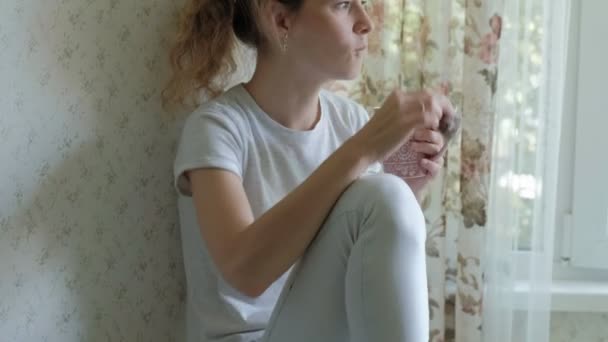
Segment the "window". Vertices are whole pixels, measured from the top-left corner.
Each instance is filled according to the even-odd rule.
[[[603,1],[576,2],[580,5],[576,32],[570,50],[574,58],[571,64],[571,72],[568,92],[571,96],[569,109],[570,125],[563,128],[572,145],[569,149],[563,149],[565,174],[570,180],[563,182],[563,187],[571,187],[571,193],[564,188],[561,197],[568,198],[570,203],[563,203],[564,223],[563,227],[561,253],[571,266],[608,269],[608,150],[608,130],[608,115],[604,99],[607,97],[605,83],[608,78],[608,45],[602,43],[608,30],[608,24],[603,16],[608,10],[608,3]]]
[[[561,136],[559,189],[557,199],[556,258],[564,260],[572,266],[600,268],[608,268],[608,151],[603,150],[608,147],[608,114],[603,100],[608,94],[602,94],[608,74],[608,45],[601,43],[608,29],[608,24],[600,14],[608,12],[608,3],[600,1],[572,2],[572,25],[568,50],[567,86]],[[541,190],[542,185],[534,177],[538,151],[539,128],[538,111],[540,107],[542,66],[547,56],[543,56],[543,24],[545,19],[540,0],[534,0],[520,10],[527,11],[519,25],[518,75],[510,88],[503,92],[502,105],[519,114],[500,123],[499,128],[502,132],[496,136],[506,140],[499,145],[507,146],[507,140],[515,144],[516,158],[514,172],[499,179],[497,183],[518,194],[513,204],[521,209],[516,219],[517,249],[524,252],[531,248],[531,228],[534,223],[534,198]],[[514,29],[515,23],[506,23],[505,29]],[[510,150],[496,153],[514,153]]]

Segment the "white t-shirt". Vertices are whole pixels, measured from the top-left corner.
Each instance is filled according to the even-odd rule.
[[[204,103],[185,120],[174,166],[175,186],[179,194],[178,202],[184,262],[187,280],[187,341],[251,342],[259,339],[262,335],[284,283],[291,269],[282,276],[258,298],[250,298],[237,291],[224,280],[212,262],[200,233],[185,171],[198,168],[221,168],[234,173],[241,179],[255,218],[260,216],[306,179],[331,154],[366,123],[368,116],[364,108],[353,101],[325,90],[319,94],[321,117],[312,130],[298,131],[287,128],[270,118],[257,104],[242,84],[238,84],[211,101]],[[376,163],[367,172],[381,172],[381,165]]]

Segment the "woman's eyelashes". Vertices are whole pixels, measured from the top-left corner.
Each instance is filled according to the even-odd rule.
[[[349,10],[353,7],[352,6],[353,1],[342,1],[335,5],[339,9],[345,10]],[[368,8],[368,1],[361,1],[361,5],[366,9]]]

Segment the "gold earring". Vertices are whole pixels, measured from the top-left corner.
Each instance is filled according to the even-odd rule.
[[[288,34],[287,31],[283,37],[281,44],[281,49],[283,53],[286,53],[288,48]]]

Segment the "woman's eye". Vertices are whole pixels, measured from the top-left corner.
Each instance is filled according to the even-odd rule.
[[[350,9],[352,6],[352,1],[344,1],[339,3],[338,2],[337,7],[340,9]],[[363,8],[368,9],[369,2],[367,1],[361,1],[361,4]]]
[[[351,2],[349,1],[343,1],[345,2],[341,2],[337,4],[337,7],[340,9],[349,9],[351,5]]]

